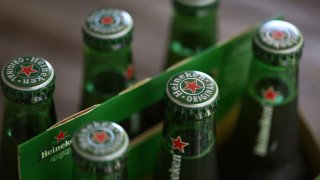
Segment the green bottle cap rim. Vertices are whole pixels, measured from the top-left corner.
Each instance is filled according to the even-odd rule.
[[[126,152],[128,148],[129,142],[129,138],[127,134],[123,128],[119,125],[113,122],[103,121],[94,121],[83,126],[74,133],[72,147],[76,156],[77,157],[89,162],[97,163],[101,162],[114,161],[123,156]]]
[[[53,69],[49,62],[43,58],[39,57],[29,56],[23,57],[18,57],[10,61],[3,67],[1,75],[1,83],[3,90],[5,96],[12,100],[16,102],[29,103],[33,103],[42,101],[46,99],[53,94],[55,82],[55,74]]]
[[[133,20],[129,13],[123,10],[112,8],[105,8],[103,9],[99,9],[90,13],[87,17],[83,26],[83,30],[84,40],[87,44],[94,47],[101,48],[120,49],[119,44],[127,44],[131,42],[133,26]]]
[[[271,20],[262,24],[257,30],[253,40],[253,51],[255,55],[264,59],[268,59],[273,64],[288,64],[287,60],[288,61],[293,58],[298,59],[300,58],[302,52],[303,42],[303,38],[302,34],[296,26],[288,22],[280,20]]]
[[[174,0],[177,2],[184,5],[195,7],[204,6],[212,4],[218,1],[216,0]]]
[[[180,111],[179,113],[185,114],[202,113],[208,113],[209,109],[211,114],[216,108],[218,93],[218,87],[215,81],[208,75],[202,72],[198,71],[185,71],[176,74],[169,79],[167,83],[166,90],[167,99],[169,104],[174,107],[168,108],[174,111]],[[199,117],[203,117],[200,114]]]

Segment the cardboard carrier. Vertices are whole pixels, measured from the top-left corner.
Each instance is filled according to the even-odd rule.
[[[216,113],[217,133],[218,142],[222,142],[230,135],[239,110],[241,97],[245,84],[252,55],[251,50],[251,42],[253,33],[256,29],[257,25],[251,27],[225,41],[221,42],[198,55],[187,59],[156,76],[141,81],[100,105],[96,105],[62,120],[44,132],[22,144],[18,148],[18,155],[20,176],[22,180],[61,179],[59,180],[71,179],[73,163],[72,159],[71,140],[73,132],[82,125],[88,122],[106,120],[118,122],[134,113],[139,112],[162,100],[164,96],[166,83],[169,78],[178,72],[188,70],[197,70],[212,75],[219,85],[220,97]],[[130,144],[128,158],[128,174],[130,180],[151,179],[154,169],[161,137],[162,125],[161,121],[130,140]],[[302,141],[302,146],[306,156],[310,163],[312,173],[320,172],[320,146],[310,132],[302,117],[300,125]]]

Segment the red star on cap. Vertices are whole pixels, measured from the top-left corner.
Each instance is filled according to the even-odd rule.
[[[114,23],[114,19],[112,17],[106,16],[108,17],[103,17],[100,21],[101,23],[105,25],[109,25]]]
[[[129,65],[131,66],[128,66],[126,73],[126,77],[128,80],[132,78],[134,74],[134,70],[133,66]]]
[[[98,142],[100,144],[102,144],[109,140],[110,138],[105,131],[99,131],[101,132],[95,131],[97,132],[93,132],[93,138],[92,136],[93,141]]]
[[[182,141],[180,136],[179,135],[176,139],[172,138],[171,137],[172,145],[172,149],[177,149],[181,152],[184,153],[184,147],[190,144]]]
[[[55,137],[57,140],[58,143],[61,139],[65,139],[65,133],[60,130],[59,134],[56,136]]]
[[[21,66],[21,71],[17,73],[20,74],[24,74],[28,77],[30,77],[31,72],[32,73],[39,72],[37,70],[33,69],[33,65],[26,66],[22,65]]]
[[[199,89],[204,88],[198,85],[197,84],[197,80],[192,81],[194,82],[189,82],[185,81],[186,85],[184,88],[184,90],[189,90],[193,92],[194,94],[198,88]]]
[[[277,31],[273,31],[271,34],[272,38],[274,39],[281,40],[285,38],[285,33],[282,31],[281,31],[275,30]]]
[[[274,102],[276,98],[278,95],[278,94],[271,85],[268,89],[263,92],[264,99],[270,101]]]

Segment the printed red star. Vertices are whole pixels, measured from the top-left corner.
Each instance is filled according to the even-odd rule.
[[[30,77],[30,74],[33,73],[39,72],[37,70],[33,69],[33,65],[25,66],[21,65],[21,71],[17,73],[20,74],[24,74],[28,77]]]
[[[268,89],[263,92],[264,99],[270,101],[274,102],[275,101],[277,96],[278,96],[278,94],[271,85]]]
[[[128,80],[132,78],[134,74],[134,70],[133,66],[130,65],[127,69],[126,73],[126,77]]]
[[[190,144],[182,141],[180,136],[179,135],[176,139],[172,138],[171,137],[172,145],[172,149],[177,149],[181,152],[184,153],[184,147],[189,145]]]
[[[185,81],[186,85],[184,88],[184,90],[189,90],[193,92],[194,93],[195,93],[197,89],[201,89],[202,87],[198,85],[197,84],[197,80],[192,81],[194,82],[189,82]]]
[[[61,139],[65,139],[65,133],[60,130],[59,134],[56,136],[55,137],[57,140],[58,143]]]
[[[105,131],[101,131],[99,132],[97,131],[93,133],[93,138],[92,136],[93,141],[98,142],[100,144],[102,144],[109,140],[110,138]]]
[[[282,31],[281,31],[275,30],[277,31],[273,31],[271,34],[272,38],[274,39],[281,40],[285,38],[285,33]]]
[[[105,25],[109,25],[114,23],[114,19],[112,17],[106,16],[108,17],[103,17],[100,21],[101,23]]]

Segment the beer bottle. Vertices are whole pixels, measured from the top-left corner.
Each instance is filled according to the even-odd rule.
[[[247,87],[243,100],[242,107],[237,125],[234,134],[229,142],[222,146],[221,151],[219,149],[219,167],[222,171],[222,175],[223,179],[262,179],[274,180],[281,179],[300,179],[303,171],[303,161],[300,154],[298,133],[297,106],[298,65],[302,53],[303,41],[302,35],[298,28],[292,24],[281,20],[272,20],[264,23],[258,28],[253,39],[253,60],[251,65]]]
[[[6,179],[18,179],[17,148],[19,144],[44,131],[56,122],[56,118],[54,106],[53,95],[55,84],[55,76],[53,68],[45,59],[37,57],[18,57],[7,63],[4,67],[1,74],[1,84],[4,97],[3,124],[1,146],[1,166],[2,173]]]
[[[215,81],[207,74],[197,71],[185,71],[175,75],[167,81],[165,102],[166,106],[164,124],[160,149],[154,178],[157,180],[179,180],[192,180],[199,179],[204,180],[217,178],[216,163],[216,153],[215,146],[216,142],[215,133],[214,112],[216,108],[217,104],[218,88]]]
[[[128,136],[123,128],[119,125],[115,123],[106,121],[102,121],[98,122],[94,121],[84,125],[75,132],[73,136],[72,146],[73,158],[74,162],[72,179],[77,180],[127,180],[127,157],[126,153],[128,148],[129,142]]]
[[[173,0],[174,13],[172,19],[171,28],[168,46],[168,50],[166,58],[165,66],[168,67],[177,62],[185,58],[196,54],[215,44],[217,37],[217,18],[218,0],[199,0],[195,1],[189,0]]]
[[[134,71],[132,61],[132,49],[131,45],[133,26],[133,19],[127,12],[119,9],[107,8],[109,9],[100,9],[95,11],[88,15],[85,21],[82,32],[85,45],[84,44],[85,64],[82,97],[82,109],[86,108],[95,104],[101,103],[117,94],[135,82]],[[126,129],[130,136],[138,133],[140,129],[140,119],[138,114],[134,114],[121,125]]]

